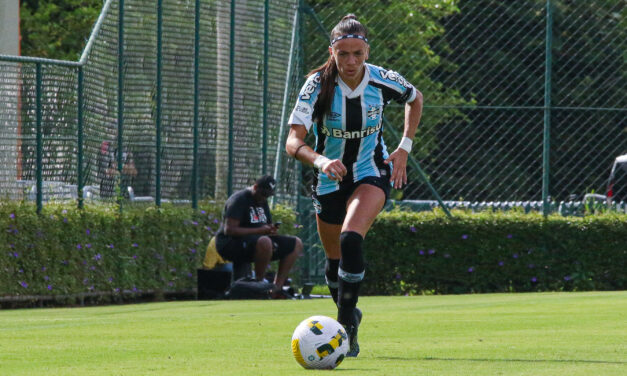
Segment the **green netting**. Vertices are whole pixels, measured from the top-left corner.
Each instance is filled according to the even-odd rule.
[[[136,195],[155,198],[158,178],[161,196],[165,199],[190,201],[193,187],[195,3],[187,1],[163,1],[161,59],[161,151],[157,152],[157,15],[157,4],[153,1],[126,1],[124,16],[125,69],[124,73],[123,128],[123,151],[133,156],[138,175],[127,180]],[[236,3],[235,12],[233,110],[233,124],[229,125],[230,82],[231,4],[227,1],[201,1],[199,22],[198,113],[198,188],[200,197],[224,197],[228,194],[229,157],[229,143],[232,143],[233,158],[231,162],[232,190],[244,187],[262,173],[263,91],[262,75],[263,63],[263,24],[264,0]],[[117,77],[118,9],[114,0],[87,63],[86,72],[93,73],[94,82],[86,83],[86,100],[106,114],[91,120],[90,132],[86,141],[91,154],[97,154],[103,141],[110,141],[117,151],[118,131]],[[283,60],[287,54],[291,33],[291,21],[295,15],[295,3],[270,1],[269,35],[271,56],[268,65],[269,89],[266,172],[271,173],[276,149],[283,90],[287,77]],[[87,184],[98,185],[98,168],[91,168]],[[97,163],[97,155],[89,158]],[[156,169],[160,162],[159,178]]]
[[[9,198],[16,199],[21,198],[20,189],[18,189],[18,177],[21,173],[21,165],[16,162],[21,152],[19,148],[21,141],[18,137],[20,106],[19,93],[24,83],[19,64],[6,62],[0,62],[0,167],[0,191]]]
[[[77,187],[77,167],[76,154],[77,142],[76,69],[66,66],[1,62],[0,67],[0,112],[1,132],[0,145],[2,164],[1,180],[2,196],[14,199],[34,199],[36,192],[37,164],[41,166],[40,175],[45,182],[42,186],[43,200],[68,199],[76,197]],[[41,148],[38,163],[38,151],[37,144],[38,126],[39,130]]]
[[[353,12],[369,28],[371,49],[370,62],[398,71],[421,90],[425,97],[425,109],[412,156],[427,174],[443,200],[493,201],[542,200],[547,16],[546,1],[533,0],[505,2],[495,0],[422,2],[418,1],[389,2],[363,1],[356,5],[311,0],[305,36],[305,72],[326,60],[327,34],[346,13]],[[549,194],[555,202],[580,197],[592,191],[604,192],[612,162],[616,156],[627,152],[627,135],[625,129],[626,98],[625,41],[625,3],[617,1],[568,2],[552,0],[553,32],[550,60],[552,69],[551,85]],[[394,192],[393,197],[414,200],[435,200],[415,169],[410,168],[410,184],[401,192]],[[385,113],[390,126],[385,133],[387,143],[393,148],[397,143],[397,134],[402,131],[402,108],[390,106]]]

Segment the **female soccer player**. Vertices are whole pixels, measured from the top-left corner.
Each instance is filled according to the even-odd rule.
[[[318,231],[327,257],[326,274],[327,283],[338,308],[338,321],[346,327],[350,343],[349,356],[358,356],[357,330],[361,319],[361,312],[356,306],[360,284],[364,277],[364,260],[362,252],[362,242],[377,215],[382,209],[388,196],[391,184],[398,189],[407,183],[406,164],[422,111],[422,94],[396,72],[366,63],[370,52],[366,29],[353,14],[348,14],[332,29],[328,62],[308,73],[308,78],[301,90],[296,104],[289,120],[290,130],[286,146],[287,154],[306,164],[316,167],[312,198],[317,214]],[[384,107],[392,100],[405,105],[404,134],[398,148],[389,155],[383,139],[382,115]],[[304,141],[307,132],[312,128],[316,137],[315,148],[310,148]]]

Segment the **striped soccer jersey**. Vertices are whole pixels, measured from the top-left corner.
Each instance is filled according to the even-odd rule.
[[[414,101],[416,94],[416,89],[399,74],[370,64],[365,64],[366,69],[363,80],[355,90],[351,90],[338,76],[330,112],[326,116],[322,124],[315,124],[313,130],[316,137],[315,151],[331,159],[340,159],[349,171],[341,183],[332,180],[318,170],[314,187],[318,196],[334,192],[340,189],[340,184],[354,182],[370,176],[382,177],[389,173],[389,169],[383,162],[389,155],[382,137],[383,128],[382,117],[384,108],[392,99],[401,104]],[[303,124],[308,131],[312,128],[314,107],[320,91],[320,72],[310,76],[300,91],[298,99],[289,119],[289,124]]]

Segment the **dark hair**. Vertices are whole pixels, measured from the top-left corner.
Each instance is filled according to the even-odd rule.
[[[329,56],[328,60],[322,65],[314,69],[308,73],[307,77],[320,72],[320,93],[314,107],[313,120],[318,123],[322,122],[324,118],[330,111],[334,93],[335,85],[335,81],[338,73],[336,64],[332,56]],[[350,34],[362,35],[367,38],[367,30],[357,19],[353,13],[345,15],[338,24],[332,29],[330,37],[331,40],[339,36]]]

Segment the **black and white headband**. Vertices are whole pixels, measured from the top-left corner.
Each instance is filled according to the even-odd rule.
[[[368,43],[368,39],[364,36],[356,34],[348,34],[346,35],[342,35],[335,38],[331,41],[330,46],[332,46],[338,41],[344,39],[353,38],[363,40],[367,45]]]

